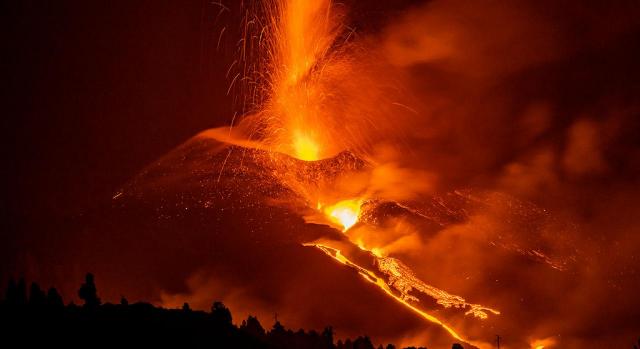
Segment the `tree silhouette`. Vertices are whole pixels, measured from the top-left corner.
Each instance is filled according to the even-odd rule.
[[[6,292],[5,297],[5,304],[9,305],[10,306],[14,306],[16,305],[17,297],[17,285],[14,279],[12,278],[11,278],[8,283]]]
[[[232,317],[231,313],[227,307],[223,303],[219,301],[215,301],[212,306],[211,311],[212,316],[214,321],[225,324],[232,324]]]
[[[353,343],[353,348],[356,349],[375,349],[370,339],[366,336],[362,337],[363,336],[359,336]]]
[[[333,330],[334,329],[330,326],[324,329],[321,336],[322,340],[322,344],[327,348],[331,348],[333,345],[334,335]]]
[[[92,273],[88,273],[85,278],[85,283],[82,284],[78,292],[80,299],[84,300],[86,308],[87,307],[93,308],[99,306],[101,303],[100,297],[99,299],[97,295],[97,290],[94,281],[94,277]]]
[[[283,325],[277,320],[276,320],[272,328],[271,333],[277,333],[275,334],[281,333],[285,333],[286,331]]]
[[[10,281],[7,293],[8,293],[8,300],[9,304],[15,307],[19,307],[24,306],[27,302],[26,288],[26,284],[24,278],[20,278],[17,284],[14,283],[13,280]]]
[[[49,288],[48,292],[47,293],[47,305],[51,308],[59,309],[64,307],[64,304],[62,298],[59,294],[57,290],[54,288]]]
[[[256,317],[250,315],[247,319],[243,321],[240,327],[240,330],[254,337],[259,338],[264,338],[265,334],[265,331]]]
[[[452,346],[452,349],[464,349],[462,345],[458,343],[454,343]]]
[[[33,282],[31,285],[30,289],[29,298],[29,304],[30,306],[35,308],[39,308],[43,307],[46,303],[46,296],[37,283]]]
[[[210,313],[192,309],[186,301],[181,309],[168,309],[141,302],[130,304],[123,295],[119,305],[107,303],[101,304],[92,274],[87,274],[77,293],[85,304],[83,310],[71,302],[66,306],[57,290],[50,287],[46,295],[37,283],[31,283],[28,303],[24,278],[17,282],[10,280],[7,287],[5,302],[0,303],[0,321],[2,325],[4,342],[12,343],[18,341],[26,347],[47,347],[84,348],[95,343],[96,338],[100,339],[100,347],[117,347],[121,346],[144,347],[208,348],[270,349],[375,349],[370,337],[360,336],[353,341],[349,339],[339,340],[334,344],[334,329],[328,326],[321,332],[300,329],[295,332],[284,327],[277,319],[267,333],[256,316],[248,316],[239,327],[233,324],[231,311],[222,303],[217,301],[212,304]],[[452,349],[463,349],[461,345],[455,343]],[[386,349],[395,349],[395,345],[387,344]],[[378,349],[385,348],[380,344]]]

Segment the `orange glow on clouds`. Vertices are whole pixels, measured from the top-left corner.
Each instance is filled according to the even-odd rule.
[[[533,349],[545,349],[545,348],[549,349],[553,347],[556,343],[556,340],[552,337],[547,337],[549,338],[539,339],[535,340],[531,342],[530,347]]]

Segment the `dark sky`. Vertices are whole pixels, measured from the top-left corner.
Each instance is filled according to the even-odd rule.
[[[204,1],[70,1],[53,2],[31,1],[11,1],[2,3],[3,43],[2,183],[1,213],[2,217],[1,247],[3,279],[19,271],[26,254],[49,250],[45,246],[64,238],[81,216],[108,202],[115,190],[146,165],[201,130],[228,122],[232,111],[232,100],[226,96],[227,84],[224,75],[235,54],[236,30],[239,26],[238,10],[220,13],[221,8]],[[225,27],[227,35],[220,40],[220,50],[216,49],[220,30]]]
[[[48,214],[58,215],[77,214],[85,207],[109,194],[146,164],[200,130],[226,122],[232,109],[230,98],[226,98],[226,83],[223,73],[233,56],[233,47],[215,51],[217,34],[226,25],[231,33],[236,26],[229,13],[220,16],[215,24],[215,15],[220,8],[207,8],[203,1],[174,2],[170,1],[62,1],[53,3],[36,1],[17,1],[4,5],[3,31],[8,37],[4,40],[5,96],[2,139],[5,162],[3,173],[7,200],[3,202],[4,210],[13,217]],[[233,45],[234,41],[228,38],[221,43]]]

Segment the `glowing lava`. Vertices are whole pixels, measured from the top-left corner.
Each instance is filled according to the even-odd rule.
[[[335,260],[356,270],[366,280],[374,284],[388,295],[401,304],[428,321],[436,324],[440,326],[450,334],[453,338],[473,345],[479,348],[489,348],[492,346],[486,343],[470,341],[464,338],[451,327],[436,317],[418,308],[410,303],[404,296],[396,294],[387,283],[384,278],[378,276],[373,272],[353,262],[343,255],[339,249],[334,248],[321,244],[310,243],[312,244],[305,244],[305,246],[313,246],[319,249]]]
[[[343,232],[347,230],[357,223],[360,213],[362,200],[357,199],[347,199],[339,202],[333,205],[324,207],[320,204],[318,205],[332,222],[336,223],[342,226]]]
[[[264,71],[259,71],[253,85],[261,89],[258,94],[264,93],[256,111],[256,117],[248,119],[257,123],[248,133],[254,136],[270,150],[314,163],[299,163],[278,173],[292,190],[305,198],[305,204],[314,203],[323,223],[330,222],[345,233],[354,245],[371,254],[378,269],[374,272],[352,262],[337,249],[321,244],[311,244],[341,263],[349,266],[388,295],[423,318],[444,328],[453,338],[470,343],[441,320],[415,306],[419,298],[408,294],[413,290],[434,298],[441,306],[467,309],[467,313],[482,319],[487,318],[487,312],[500,313],[495,310],[467,302],[462,298],[428,285],[417,278],[410,268],[397,259],[383,255],[380,246],[367,246],[361,241],[352,241],[347,232],[359,221],[363,201],[378,195],[379,188],[372,189],[369,180],[384,173],[385,184],[392,183],[393,191],[397,191],[402,181],[396,179],[397,173],[377,170],[374,175],[352,176],[354,171],[344,171],[341,183],[334,174],[325,180],[304,168],[308,165],[316,170],[325,163],[317,161],[345,151],[357,153],[358,147],[369,141],[360,130],[369,123],[371,113],[380,113],[381,104],[377,96],[386,95],[365,89],[372,86],[367,79],[360,81],[362,85],[345,80],[345,75],[357,80],[364,77],[354,74],[360,64],[345,56],[336,39],[347,40],[348,36],[340,37],[344,28],[331,0],[264,0],[268,24],[260,33],[258,47],[265,49]],[[327,173],[342,172],[340,167],[325,168]],[[483,348],[487,346],[481,343],[473,345]],[[332,198],[323,202],[318,198]],[[344,108],[348,99],[349,103],[350,108]],[[298,180],[305,176],[304,184]]]
[[[293,147],[297,158],[301,160],[310,161],[314,161],[319,159],[320,148],[319,146],[310,135],[301,131],[297,130],[294,133]]]
[[[535,340],[530,343],[530,347],[533,349],[540,349],[549,348],[553,347],[556,343],[556,342],[555,338],[551,337],[540,339]]]
[[[500,314],[497,310],[477,304],[469,303],[463,298],[427,284],[418,278],[409,267],[396,258],[383,256],[379,249],[375,247],[371,248],[367,247],[360,241],[351,241],[362,250],[370,253],[379,271],[384,276],[379,276],[375,272],[365,268],[348,259],[340,250],[320,243],[302,244],[306,246],[313,246],[321,250],[326,254],[341,263],[353,268],[368,281],[374,284],[388,295],[425,319],[440,326],[448,332],[453,338],[470,343],[472,342],[464,339],[452,328],[436,317],[420,309],[412,303],[417,303],[421,300],[410,294],[413,290],[431,297],[439,304],[446,308],[455,308],[468,309],[465,313],[483,320],[487,318],[489,313]],[[347,232],[359,219],[363,199],[347,199],[328,206],[323,206],[319,203],[317,208],[333,222],[343,227],[342,231]],[[472,344],[481,348],[488,347],[486,343],[477,342]]]
[[[329,61],[327,55],[331,54],[331,47],[340,33],[340,27],[332,12],[333,6],[331,0],[290,0],[286,1],[263,0],[268,23],[265,30],[256,35],[260,40],[259,46],[265,50],[263,71],[257,71],[254,86],[259,86],[259,94],[263,94],[264,102],[259,107],[258,116],[261,121],[261,138],[279,152],[284,152],[301,160],[310,161],[318,160],[336,152],[336,144],[330,141],[331,121],[334,114],[326,105],[325,101],[330,94],[325,85],[325,66]]]

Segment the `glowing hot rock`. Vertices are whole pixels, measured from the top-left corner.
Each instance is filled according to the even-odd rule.
[[[361,200],[357,199],[347,199],[339,202],[333,205],[324,207],[323,209],[324,213],[328,216],[331,221],[340,225],[343,227],[343,231],[346,231],[354,225],[358,220],[360,213],[361,204]]]
[[[294,140],[293,145],[296,156],[299,159],[307,161],[314,161],[319,159],[319,146],[309,135],[299,131],[294,133]]]

